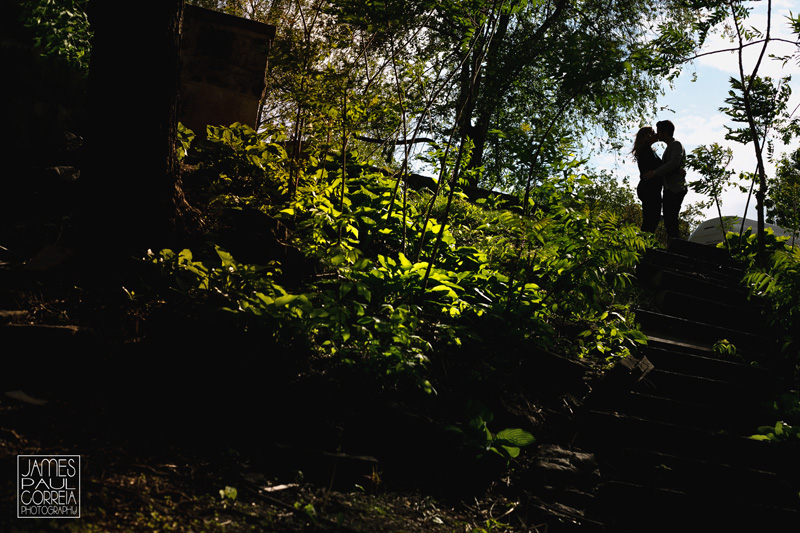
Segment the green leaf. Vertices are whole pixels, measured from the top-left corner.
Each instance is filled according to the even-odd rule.
[[[513,458],[517,457],[520,453],[520,449],[517,447],[502,445],[502,449],[507,453],[509,457]]]
[[[464,431],[460,428],[458,426],[452,425],[448,425],[443,428],[444,431],[449,432],[455,433],[459,435],[465,435]]]
[[[493,414],[482,402],[475,400],[468,400],[466,408],[467,416],[470,418],[480,420],[478,421],[487,423],[493,421]]]
[[[193,256],[191,250],[187,249],[184,249],[179,252],[178,257],[179,262],[183,261],[190,262],[192,261]]]
[[[519,428],[508,428],[499,432],[496,437],[496,441],[508,444],[517,447],[523,447],[534,443],[536,439],[532,434]]]
[[[638,330],[630,330],[626,333],[631,339],[637,343],[642,344],[648,344],[649,338],[645,334]]]
[[[222,262],[223,266],[233,265],[235,262],[231,254],[226,251],[218,246],[216,246],[216,252]]]
[[[437,392],[436,391],[432,384],[429,380],[421,380],[420,385],[421,389],[427,394],[434,394]]]
[[[453,299],[457,298],[457,295],[454,290],[449,287],[445,285],[438,285],[428,289],[428,292],[442,292],[446,293],[446,296]]]
[[[289,294],[280,297],[274,300],[274,305],[278,307],[284,306],[292,302],[297,299],[300,295],[293,295]]]
[[[372,293],[366,285],[360,283],[356,285],[357,293],[364,298],[367,302],[371,302]]]
[[[408,270],[412,268],[413,267],[413,263],[409,260],[406,257],[401,251],[398,255],[398,257],[400,261],[400,265],[403,270]]]
[[[258,299],[262,301],[265,305],[270,305],[274,304],[275,300],[272,298],[258,291],[255,295]]]
[[[219,491],[221,498],[226,500],[235,501],[238,495],[238,491],[235,487],[227,486],[223,489],[220,489]]]

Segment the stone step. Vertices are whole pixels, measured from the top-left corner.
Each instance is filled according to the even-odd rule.
[[[641,392],[629,392],[624,395],[616,398],[613,404],[606,402],[592,400],[591,408],[671,424],[680,424],[715,432],[725,431],[733,434],[747,436],[756,432],[757,428],[774,417],[774,413],[766,408],[755,408],[751,405],[745,406],[740,410],[736,410],[725,404],[707,405]]]
[[[635,310],[636,319],[645,335],[664,336],[683,339],[695,342],[704,347],[711,348],[717,341],[725,339],[732,343],[740,352],[767,353],[775,349],[775,340],[761,333],[753,333],[687,319],[655,311],[640,308]]]
[[[760,307],[749,307],[730,304],[722,301],[703,298],[694,295],[667,290],[655,294],[654,302],[657,309],[664,314],[678,317],[715,326],[757,333],[764,329],[765,318]]]
[[[777,392],[778,387],[776,377],[771,371],[737,362],[711,357],[700,356],[665,350],[655,347],[649,347],[642,352],[653,365],[654,369],[667,373],[685,375],[730,384],[729,390],[740,395],[739,400],[734,399],[733,404],[745,402],[762,401]],[[720,387],[715,387],[714,393],[720,391]],[[701,387],[703,382],[695,382]]]
[[[684,240],[674,239],[669,242],[667,250],[670,253],[721,265],[729,266],[733,263],[729,252],[724,248],[700,244]]]
[[[733,306],[762,309],[765,303],[757,298],[750,296],[747,288],[738,284],[721,283],[695,276],[689,275],[683,272],[667,269],[659,269],[648,278],[640,280],[645,284],[656,291],[670,290],[674,292],[692,295],[696,297],[715,301]]]
[[[780,530],[792,531],[800,520],[800,513],[795,509],[769,505],[749,504],[717,497],[713,491],[701,496],[649,485],[612,481],[603,485],[595,501],[595,507],[590,515],[607,524],[607,531],[615,533],[704,533],[728,531],[737,532]]]
[[[635,448],[697,460],[720,462],[758,470],[779,471],[788,458],[778,447],[770,446],[770,443],[751,439],[744,436],[727,434],[723,431],[712,431],[679,423],[670,423],[613,412],[591,410],[584,414],[584,431],[578,441],[583,449],[594,449],[599,457],[604,451],[622,448]]]
[[[741,283],[744,273],[730,258],[726,250],[673,240],[667,250],[650,250],[639,268],[640,283],[654,294],[654,308],[636,310],[637,321],[650,342],[636,354],[637,360],[617,369],[585,402],[582,431],[576,438],[576,445],[595,451],[604,480],[589,516],[606,524],[608,532],[627,533],[734,531],[762,531],[800,524],[800,497],[789,481],[798,477],[799,470],[789,448],[748,438],[761,425],[768,424],[776,416],[768,407],[768,401],[777,390],[777,377],[771,371],[742,363],[757,360],[765,367],[777,344],[763,329],[763,302],[751,299]],[[725,338],[737,348],[737,355],[716,355],[711,346]]]
[[[25,323],[29,319],[29,315],[28,311],[22,310],[0,310],[0,325]]]
[[[715,353],[711,349],[691,348],[685,345],[676,344],[651,338],[646,346],[640,349],[641,355],[646,356],[657,369],[678,372],[749,385],[759,390],[769,390],[769,386],[775,377],[765,369],[746,364],[737,360],[735,355],[719,355]]]
[[[715,358],[719,356],[714,352],[712,348],[704,343],[699,343],[690,339],[686,339],[674,336],[651,333],[648,337],[648,341],[645,349],[652,347],[699,356]]]
[[[701,498],[710,493],[714,493],[716,497],[734,502],[738,501],[746,505],[759,504],[781,507],[792,507],[800,503],[798,498],[785,478],[774,472],[744,468],[715,461],[704,461],[638,449],[625,448],[617,450],[611,450],[597,459],[607,464],[605,470],[613,472],[613,480],[641,485],[650,484],[664,489],[678,491]]]
[[[650,372],[633,387],[633,391],[656,395],[680,401],[712,406],[724,405],[737,406],[746,405],[751,401],[755,401],[752,390],[745,385],[738,383],[659,369],[656,368]]]
[[[638,273],[645,280],[650,279],[660,270],[669,270],[683,273],[704,281],[734,287],[740,287],[745,271],[736,267],[670,253],[663,250],[648,250],[639,266]]]

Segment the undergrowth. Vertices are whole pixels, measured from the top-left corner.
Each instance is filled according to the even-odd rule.
[[[778,370],[783,378],[782,389],[777,392],[774,400],[765,406],[773,416],[768,425],[761,425],[752,437],[757,440],[800,446],[800,349],[795,333],[800,329],[800,247],[789,245],[789,237],[777,237],[768,227],[765,232],[765,247],[768,258],[765,265],[759,265],[757,260],[758,239],[751,227],[741,235],[731,232],[727,234],[728,245],[736,258],[746,270],[744,282],[753,297],[757,297],[766,303],[766,318],[770,333],[775,338],[778,349],[771,362]]]
[[[493,371],[495,360],[511,352],[532,358],[543,352],[553,352],[601,369],[636,351],[646,340],[634,320],[631,300],[634,270],[649,241],[633,227],[620,222],[612,215],[587,210],[580,191],[587,178],[567,173],[547,179],[531,198],[531,213],[504,207],[497,197],[476,204],[443,182],[437,191],[408,189],[401,176],[360,163],[349,153],[346,171],[341,168],[338,155],[321,148],[300,159],[287,154],[280,132],[257,133],[247,126],[236,124],[229,127],[208,127],[208,140],[191,143],[190,132],[183,129],[183,148],[196,166],[193,178],[208,194],[208,209],[221,219],[232,213],[253,215],[271,229],[249,247],[273,246],[282,251],[258,263],[237,259],[237,254],[216,241],[193,249],[151,251],[146,260],[156,267],[174,305],[217,317],[234,317],[242,329],[257,327],[274,342],[299,344],[325,367],[349,368],[376,388],[421,391],[434,396],[442,386],[436,371],[443,357],[478,356],[485,368],[474,368],[476,374]],[[498,427],[492,433],[475,420],[461,430],[477,430],[479,448],[511,459],[534,438]]]

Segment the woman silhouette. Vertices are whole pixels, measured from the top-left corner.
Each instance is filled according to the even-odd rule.
[[[637,186],[637,194],[642,204],[642,223],[641,230],[650,233],[654,233],[661,218],[663,181],[658,177],[644,178],[645,174],[656,169],[662,162],[651,146],[659,140],[653,127],[647,126],[641,128],[636,135],[632,152],[637,162],[640,173],[640,180]]]

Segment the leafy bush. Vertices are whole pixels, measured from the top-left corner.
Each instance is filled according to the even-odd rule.
[[[771,228],[765,228],[765,249],[768,255],[768,260],[766,266],[759,266],[757,259],[757,251],[758,247],[757,234],[749,227],[742,235],[730,231],[726,237],[734,258],[738,260],[746,270],[744,282],[754,296],[762,298],[768,303],[768,322],[782,338],[784,354],[796,364],[800,364],[800,347],[791,332],[796,331],[800,325],[800,247],[787,245],[789,238],[775,236]]]
[[[585,209],[579,190],[582,178],[570,176],[549,180],[536,192],[537,211],[531,216],[469,203],[459,196],[447,203],[429,193],[402,192],[400,182],[380,171],[355,163],[343,173],[334,156],[315,152],[302,161],[288,157],[280,132],[260,133],[238,123],[228,127],[208,127],[208,140],[192,150],[215,193],[212,205],[255,208],[282,222],[287,229],[287,243],[322,265],[323,273],[307,281],[297,294],[288,294],[275,280],[282,267],[278,262],[263,266],[239,264],[228,252],[216,246],[216,257],[198,262],[188,249],[178,253],[166,250],[149,257],[174,279],[174,286],[188,296],[214,302],[224,311],[269,319],[276,335],[304,336],[317,353],[385,377],[411,376],[424,390],[433,391],[426,368],[432,353],[448,345],[456,350],[467,342],[493,344],[486,336],[504,335],[535,347],[561,350],[605,364],[632,351],[647,340],[637,329],[625,294],[632,284],[633,270],[647,242],[635,230],[612,217]],[[191,132],[183,131],[184,149],[188,147]]]
[[[60,57],[79,70],[88,75],[91,32],[86,12],[87,0],[30,0],[23,3],[23,23],[34,32],[34,42],[44,56],[55,56]]]
[[[758,433],[751,436],[751,439],[774,442],[780,442],[793,439],[800,439],[800,427],[792,426],[782,421],[778,421],[774,426],[762,426],[758,428]]]
[[[470,401],[467,405],[467,413],[468,421],[464,424],[447,426],[445,430],[456,436],[460,442],[460,447],[468,454],[480,461],[486,458],[489,454],[499,457],[507,464],[520,453],[520,448],[533,444],[536,440],[534,436],[528,432],[519,428],[506,428],[494,434],[487,425],[494,420],[494,415],[485,405],[477,401]]]
[[[769,227],[765,232],[765,248],[769,255],[767,265],[759,266],[757,259],[757,236],[750,227],[744,234],[728,233],[727,238],[734,256],[742,262],[747,270],[743,281],[753,295],[762,299],[767,303],[767,320],[773,330],[772,334],[782,342],[782,357],[773,359],[771,363],[779,368],[784,380],[785,393],[779,394],[771,407],[777,420],[774,424],[760,426],[751,438],[764,441],[798,444],[800,437],[800,398],[796,391],[800,368],[800,348],[795,333],[800,327],[800,246],[787,246],[788,237],[776,237]]]
[[[734,358],[737,354],[737,348],[731,342],[726,339],[720,339],[713,344],[712,348],[713,352],[719,356],[727,358]]]
[[[726,235],[727,244],[734,258],[742,264],[747,269],[752,269],[757,267],[758,236],[753,227],[748,227],[740,234],[738,232],[728,232]],[[764,236],[765,240],[765,251],[769,254],[779,251],[785,251],[790,249],[787,245],[789,238],[776,236],[771,228],[765,228]],[[720,247],[726,246],[722,243],[716,246]]]
[[[774,425],[765,425],[758,428],[757,433],[751,436],[752,439],[779,443],[791,443],[795,445],[800,444],[800,409],[800,395],[797,391],[793,390],[778,395],[770,407],[778,420]]]
[[[794,334],[800,327],[800,247],[795,246],[793,249],[774,250],[770,256],[768,267],[761,269],[753,267],[746,275],[745,282],[754,294],[766,298],[770,306],[769,320],[778,331],[783,332],[783,350],[799,364],[800,351]]]

